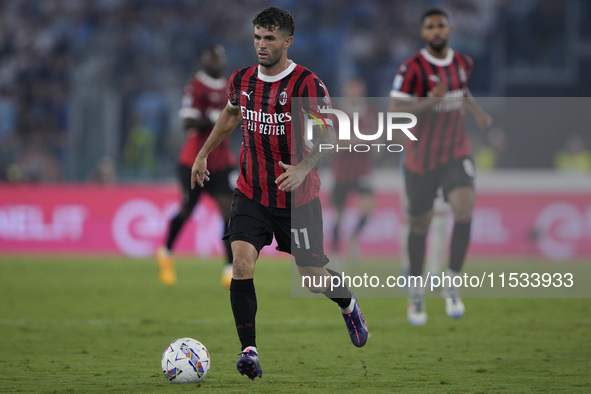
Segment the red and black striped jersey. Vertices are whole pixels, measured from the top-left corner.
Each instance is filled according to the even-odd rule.
[[[200,70],[191,81],[184,88],[179,116],[183,119],[189,118],[196,119],[208,117],[214,122],[226,105],[227,95],[227,81],[224,77],[218,78],[213,78]],[[206,127],[199,129],[191,129],[186,131],[186,139],[179,153],[178,162],[186,166],[192,167],[198,152],[203,146],[212,131],[212,127]],[[208,156],[208,169],[212,172],[219,171],[236,166],[236,160],[230,146],[229,140],[225,140]]]
[[[228,105],[234,108],[241,108],[243,140],[240,155],[240,173],[237,185],[238,190],[254,201],[268,207],[279,208],[292,208],[292,195],[278,189],[275,179],[285,171],[279,165],[279,160],[286,164],[297,165],[307,155],[309,147],[304,139],[304,130],[300,127],[294,127],[294,117],[304,117],[303,112],[293,113],[291,108],[292,98],[305,97],[315,109],[320,99],[326,105],[330,105],[330,99],[327,89],[318,77],[308,69],[292,62],[286,70],[275,76],[265,76],[257,65],[235,71],[229,79],[229,88]],[[300,206],[308,203],[319,195],[320,181],[316,168],[309,173],[304,182],[296,191],[295,206]],[[304,125],[303,120],[295,124]]]
[[[424,173],[448,162],[453,159],[471,155],[470,145],[464,129],[464,118],[463,99],[467,92],[467,83],[473,67],[473,60],[468,56],[449,49],[445,58],[440,59],[430,55],[426,49],[422,49],[401,65],[394,80],[390,96],[399,99],[409,99],[427,97],[429,92],[437,85],[442,83],[447,85],[448,91],[444,99],[433,107],[417,116],[419,122],[411,131],[417,137],[417,141],[406,141],[404,165],[410,170],[416,173]]]

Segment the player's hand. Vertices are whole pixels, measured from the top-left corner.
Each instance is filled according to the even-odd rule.
[[[279,185],[279,190],[289,192],[294,190],[302,184],[309,171],[307,171],[300,166],[294,166],[285,164],[281,161],[279,161],[279,166],[285,170],[285,172],[275,179],[275,183]]]
[[[493,122],[493,118],[487,113],[482,111],[478,111],[475,115],[475,120],[477,125],[480,129],[484,131],[490,128]]]
[[[192,168],[191,177],[191,189],[195,189],[195,182],[201,187],[205,186],[204,185],[204,181],[209,181],[210,179],[209,177],[210,173],[207,169],[207,159],[197,156],[194,164]]]
[[[448,92],[448,88],[446,84],[440,83],[435,86],[434,87],[428,94],[430,97],[443,98],[446,94]]]

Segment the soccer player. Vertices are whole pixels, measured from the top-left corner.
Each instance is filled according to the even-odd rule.
[[[231,305],[242,350],[237,365],[238,371],[253,380],[262,374],[256,343],[255,320],[257,301],[253,280],[256,261],[262,248],[276,238],[279,250],[293,254],[301,275],[317,278],[329,278],[337,273],[325,267],[329,260],[324,253],[320,202],[318,197],[320,182],[316,167],[333,152],[319,150],[319,143],[337,143],[334,131],[330,128],[318,133],[318,141],[310,148],[306,148],[303,130],[294,126],[293,118],[303,116],[303,112],[291,109],[290,102],[297,97],[307,97],[311,101],[310,108],[330,103],[328,92],[321,80],[310,71],[287,58],[287,52],[293,41],[294,23],[292,15],[287,11],[272,7],[258,14],[253,21],[254,33],[254,48],[259,64],[233,72],[229,82],[229,100],[210,136],[196,158],[193,168],[191,182],[200,186],[214,176],[208,169],[208,156],[235,128],[242,121],[243,142],[240,155],[240,173],[232,204],[230,221],[226,237],[231,241],[234,267],[230,293]],[[337,289],[315,284],[313,280],[309,287],[312,292],[322,293],[339,305],[354,345],[360,347],[366,343],[368,333],[366,324],[354,295],[344,286]],[[292,236],[296,246],[292,251]]]
[[[349,259],[358,260],[358,237],[366,223],[373,207],[373,190],[370,182],[373,163],[372,154],[342,150],[333,157],[331,164],[334,180],[334,186],[332,194],[332,203],[336,210],[336,216],[333,231],[333,249],[334,253],[340,253],[340,245],[341,237],[340,230],[342,218],[348,196],[354,192],[358,194],[360,212],[358,220],[349,239]],[[378,117],[378,111],[371,107],[364,99],[367,94],[366,84],[362,79],[352,78],[343,84],[343,93],[345,98],[342,109],[351,114],[357,113],[359,117],[359,126],[361,130],[375,130]]]
[[[187,137],[178,155],[178,174],[182,187],[182,205],[180,211],[170,220],[166,242],[157,252],[160,280],[167,285],[175,285],[177,278],[172,253],[174,245],[183,226],[190,216],[199,200],[203,189],[192,189],[190,181],[191,177],[191,170],[195,157],[205,142],[227,101],[227,80],[222,74],[226,60],[225,49],[220,45],[204,47],[199,56],[201,69],[184,89],[181,108],[179,112]],[[229,141],[225,141],[211,153],[209,169],[216,176],[203,188],[215,199],[224,220],[224,228],[227,227],[232,196],[231,175],[236,165],[236,159],[229,146]],[[228,241],[225,241],[226,261],[222,276],[222,284],[229,289],[232,276],[232,252]]]
[[[469,91],[467,83],[473,66],[471,58],[450,48],[447,41],[451,33],[448,15],[441,9],[432,9],[423,14],[421,21],[421,37],[426,41],[426,46],[400,66],[391,91],[391,110],[417,114],[420,123],[412,130],[418,141],[406,141],[404,162],[405,186],[408,203],[408,220],[410,228],[407,245],[411,276],[422,276],[426,247],[426,236],[433,213],[433,204],[438,188],[442,189],[445,198],[450,204],[454,219],[450,245],[449,267],[446,274],[452,278],[460,274],[469,245],[471,224],[475,198],[474,185],[474,169],[469,143],[463,127],[464,109],[472,114],[481,130],[490,127],[493,119],[477,105]],[[409,287],[409,301],[407,317],[411,324],[422,325],[427,323],[423,288],[419,286]],[[465,314],[465,308],[456,288],[446,283],[443,289],[447,315],[457,319]]]

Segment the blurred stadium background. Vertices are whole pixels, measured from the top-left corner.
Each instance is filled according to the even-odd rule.
[[[196,70],[196,54],[206,45],[222,43],[228,54],[227,73],[254,63],[251,20],[258,11],[272,4],[266,1],[120,0],[1,0],[0,11],[0,249],[12,252],[50,251],[113,252],[139,257],[151,255],[163,237],[167,219],[178,202],[178,192],[174,177],[177,152],[184,137],[178,114],[182,87]],[[360,77],[367,82],[369,97],[386,97],[399,64],[423,45],[418,35],[420,14],[430,6],[444,7],[450,14],[454,31],[450,46],[468,54],[475,60],[475,71],[469,83],[475,97],[588,97],[591,90],[591,2],[584,0],[426,0],[366,1],[338,0],[304,1],[286,0],[271,3],[292,11],[296,21],[296,35],[289,57],[313,70],[327,85],[333,96],[341,95],[340,86],[350,77]],[[527,127],[505,130],[497,127],[481,137],[472,132],[477,163],[482,174],[479,221],[475,228],[475,253],[531,255],[560,260],[591,256],[590,147],[589,122],[569,130]],[[398,251],[396,226],[401,221],[398,207],[399,179],[383,178],[381,226],[377,226],[385,252]],[[218,240],[195,236],[194,232],[220,222],[209,201],[197,211],[178,249],[206,255],[221,251]],[[240,144],[239,132],[233,134],[235,148]],[[396,206],[395,211],[385,211],[385,206]]]

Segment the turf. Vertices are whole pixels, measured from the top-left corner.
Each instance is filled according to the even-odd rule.
[[[591,392],[591,303],[589,299],[467,299],[467,316],[456,321],[445,316],[442,300],[428,299],[429,323],[423,327],[412,327],[405,320],[405,299],[361,299],[361,306],[370,328],[371,337],[363,349],[352,347],[339,311],[331,301],[290,298],[290,267],[287,261],[260,261],[257,267],[256,284],[259,304],[257,319],[258,342],[264,378],[252,382],[237,373],[234,367],[239,349],[229,303],[229,293],[220,285],[221,261],[182,259],[177,262],[180,279],[175,287],[164,287],[157,279],[155,261],[118,258],[1,257],[0,262],[0,392],[170,392],[194,390],[196,385],[172,385],[163,375],[159,365],[162,352],[172,339],[187,336],[201,340],[209,349],[212,359],[211,371],[198,389],[209,392],[448,392]]]

